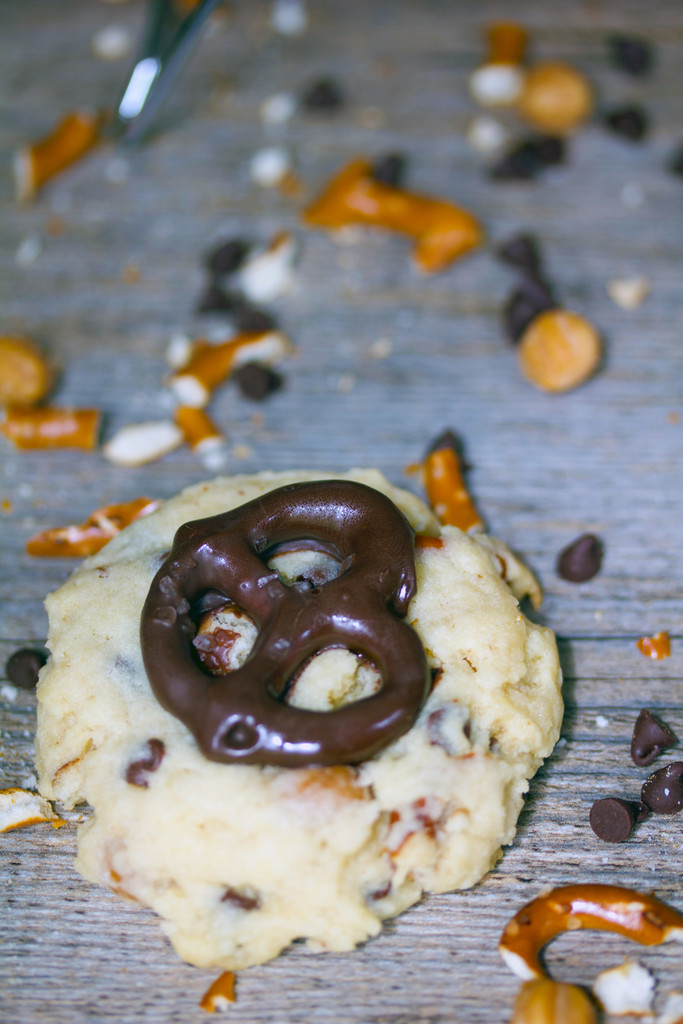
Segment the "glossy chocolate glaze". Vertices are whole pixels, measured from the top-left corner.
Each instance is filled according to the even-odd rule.
[[[142,613],[141,636],[143,659],[153,691],[164,708],[186,723],[206,757],[214,761],[296,766],[357,763],[371,757],[411,727],[429,691],[429,672],[421,640],[404,618],[416,587],[412,530],[402,513],[382,493],[356,482],[329,480],[283,486],[229,512],[183,525],[176,534],[172,550],[153,581]],[[379,669],[383,685],[376,694],[333,711],[317,712],[288,705],[284,699],[291,682],[314,654],[331,647],[345,647],[370,659]],[[222,678],[209,675],[200,665],[191,647],[196,628],[193,616],[207,592],[233,602],[255,621],[259,634],[245,665]],[[274,550],[281,546],[313,546],[331,555],[340,565],[339,576],[317,587],[305,580],[288,587],[266,563]]]

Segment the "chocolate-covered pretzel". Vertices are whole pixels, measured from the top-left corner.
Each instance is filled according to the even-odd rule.
[[[330,480],[283,486],[224,514],[184,524],[177,532],[171,553],[153,581],[142,613],[141,636],[143,659],[152,688],[162,706],[189,726],[206,758],[216,761],[292,766],[357,763],[373,755],[410,728],[428,692],[429,676],[424,649],[415,631],[403,619],[416,589],[412,531],[405,517],[386,496],[364,485],[346,481]],[[368,658],[378,669],[383,683],[376,694],[328,713],[298,708],[284,702],[289,686],[312,656],[330,647],[345,647]],[[252,618],[260,632],[246,662],[227,676],[212,677],[199,664],[191,647],[196,628],[192,613],[207,595],[222,595]],[[288,587],[266,562],[281,547],[317,549],[330,555],[340,564],[340,575],[318,587],[305,580]]]

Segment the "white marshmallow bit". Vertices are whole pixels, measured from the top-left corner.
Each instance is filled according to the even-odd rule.
[[[0,833],[31,824],[58,819],[49,802],[38,794],[24,789],[15,788],[0,791]]]
[[[471,73],[468,80],[469,91],[475,101],[483,106],[512,105],[517,101],[521,93],[524,79],[524,73],[518,65],[506,64],[484,64]]]
[[[267,188],[276,187],[291,169],[292,164],[291,157],[288,151],[282,147],[270,146],[257,151],[252,157],[250,164],[250,174],[253,181],[262,187]]]
[[[244,264],[239,275],[239,284],[246,298],[253,303],[268,302],[286,293],[292,286],[294,278],[294,266],[297,248],[294,238],[288,233],[282,233],[275,237],[267,250],[256,253]]]
[[[609,281],[606,286],[607,294],[616,305],[625,310],[630,311],[638,308],[649,294],[651,289],[651,282],[645,277],[631,277],[629,278],[616,278]]]
[[[183,431],[169,419],[155,422],[146,422],[124,427],[103,446],[102,453],[111,462],[122,466],[133,467],[143,465],[159,458],[180,446],[184,440]]]
[[[630,960],[617,967],[603,971],[596,978],[592,987],[593,993],[607,1014],[644,1016],[652,1014],[655,986],[656,982],[651,972],[640,963]]]

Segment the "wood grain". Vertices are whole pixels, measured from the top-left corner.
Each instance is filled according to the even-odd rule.
[[[310,5],[310,29],[299,38],[278,37],[268,28],[269,4],[236,2],[206,37],[175,90],[148,145],[123,153],[109,144],[47,187],[34,207],[16,208],[8,174],[0,175],[2,332],[29,334],[42,344],[61,371],[55,404],[98,405],[105,412],[105,436],[126,423],[168,415],[164,352],[171,333],[217,326],[193,312],[203,284],[201,257],[216,239],[239,235],[259,242],[288,227],[302,242],[296,289],[272,306],[301,353],[286,366],[286,388],[259,406],[227,387],[217,395],[211,411],[230,439],[227,473],[296,466],[334,470],[376,464],[395,482],[417,486],[403,474],[435,434],[451,425],[466,443],[472,491],[492,531],[510,543],[539,572],[547,597],[538,616],[559,634],[567,704],[562,743],[533,782],[516,839],[495,871],[470,892],[427,898],[355,954],[314,956],[298,945],[275,961],[240,974],[231,1020],[253,1024],[495,1024],[508,1019],[517,983],[496,954],[497,937],[514,910],[548,884],[597,879],[652,890],[681,908],[681,818],[651,819],[625,844],[606,847],[589,830],[587,812],[597,795],[638,796],[644,774],[627,757],[633,720],[642,705],[656,709],[683,738],[683,445],[682,184],[664,165],[683,135],[680,103],[683,8],[676,0],[587,0],[581,4],[517,3],[514,15],[530,29],[534,56],[574,60],[594,81],[601,106],[634,101],[648,108],[654,129],[640,146],[605,133],[597,118],[571,141],[569,162],[530,185],[491,183],[463,135],[474,110],[466,89],[466,76],[481,58],[483,25],[511,10],[498,0],[402,0]],[[150,1024],[202,1020],[198,1000],[215,975],[180,963],[149,914],[85,883],[74,873],[75,830],[45,825],[0,836],[0,1019],[19,1024],[101,1021]],[[198,460],[184,449],[137,471],[115,468],[96,453],[16,452],[2,442],[0,457],[0,666],[17,647],[45,639],[44,595],[63,581],[75,562],[30,558],[22,551],[36,529],[82,521],[96,507],[146,494],[163,499],[207,474]],[[112,106],[125,78],[127,62],[98,62],[89,48],[94,31],[113,21],[139,32],[143,5],[34,0],[3,6],[0,47],[1,166],[8,169],[14,147],[45,132],[66,110],[82,105]],[[346,159],[389,151],[407,154],[411,188],[458,201],[483,218],[490,239],[485,249],[436,277],[420,278],[411,268],[406,240],[369,231],[353,246],[301,227],[298,209]],[[561,299],[596,324],[606,340],[605,364],[591,382],[567,396],[542,396],[521,379],[500,327],[500,309],[516,278],[492,256],[495,244],[520,228],[538,233]],[[682,978],[680,953],[673,947],[642,951],[615,937],[578,933],[557,940],[547,959],[556,976],[588,985],[596,971],[636,955],[661,979],[657,1005]],[[298,112],[286,128],[266,130],[257,114],[263,99],[283,89],[297,93],[320,74],[339,78],[349,97],[345,108],[329,118]],[[35,698],[0,696],[0,786],[20,785],[31,775]],[[295,200],[252,184],[247,165],[255,150],[274,141],[291,147],[304,192]],[[588,529],[605,539],[603,572],[580,587],[557,579],[554,559],[565,544]],[[609,67],[605,39],[616,29],[645,35],[656,47],[656,69],[648,79],[631,79]],[[653,292],[638,310],[625,313],[605,295],[608,279],[635,274],[650,277]],[[672,658],[658,663],[641,657],[636,637],[662,630],[672,634]],[[32,236],[42,245],[36,262],[21,266],[17,248]],[[386,358],[373,358],[372,344],[382,337],[391,343]]]

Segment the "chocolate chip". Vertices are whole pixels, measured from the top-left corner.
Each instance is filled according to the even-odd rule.
[[[402,187],[404,182],[407,159],[403,154],[397,153],[389,153],[375,161],[371,169],[371,175],[375,181],[394,187]]]
[[[557,572],[560,577],[568,581],[578,583],[590,580],[598,573],[601,567],[604,549],[601,541],[593,534],[587,533],[582,535],[561,551],[557,560]]]
[[[223,243],[209,253],[206,258],[206,267],[214,277],[220,277],[235,273],[243,263],[248,253],[250,246],[245,240],[234,238]]]
[[[525,141],[516,144],[502,156],[498,162],[493,164],[489,169],[490,176],[495,180],[529,180],[535,177],[543,165],[536,148],[533,142]]]
[[[232,314],[235,330],[239,333],[256,333],[265,332],[276,329],[277,325],[275,319],[270,313],[241,302],[234,307]]]
[[[540,278],[531,276],[525,279],[521,284],[510,296],[503,309],[503,322],[504,330],[509,339],[514,343],[518,341],[531,321],[542,312],[553,308],[557,305],[552,290],[548,284]]]
[[[538,275],[540,268],[541,260],[538,242],[534,237],[528,234],[519,234],[512,237],[500,245],[497,251],[497,255],[503,262],[526,271],[534,277]]]
[[[643,802],[656,814],[675,814],[683,810],[683,761],[673,762],[649,776],[643,785],[641,795]]]
[[[566,157],[566,142],[564,138],[558,136],[546,135],[541,135],[532,140],[538,158],[541,163],[547,166],[556,166],[562,164]]]
[[[618,798],[605,798],[596,800],[592,806],[589,817],[591,827],[598,838],[606,842],[623,842],[629,837],[640,812],[640,804]]]
[[[644,76],[650,72],[653,60],[653,52],[651,46],[643,40],[637,37],[618,35],[614,35],[607,40],[611,57],[615,66],[619,69],[635,76]]]
[[[260,908],[261,903],[259,897],[249,888],[238,889],[233,887],[227,887],[222,898],[222,902],[228,902],[242,910],[248,911],[252,911]]]
[[[161,739],[153,738],[147,741],[147,754],[127,766],[125,777],[127,783],[142,788],[148,788],[149,782],[147,776],[158,769],[165,754],[165,745]]]
[[[648,131],[648,118],[646,114],[641,108],[634,105],[629,105],[614,110],[606,114],[605,123],[612,131],[633,141],[640,141]]]
[[[282,376],[272,369],[257,363],[247,363],[235,370],[232,375],[244,397],[256,400],[262,400],[282,387],[283,381]]]
[[[223,313],[228,313],[232,312],[239,301],[235,296],[225,291],[213,281],[206,288],[199,301],[196,307],[196,313],[200,314]]]
[[[317,80],[310,84],[303,94],[301,102],[304,108],[310,111],[330,112],[335,111],[344,105],[345,99],[343,89],[334,79],[326,77]]]
[[[647,709],[642,709],[639,714],[634,727],[631,745],[631,758],[637,766],[648,766],[663,750],[676,744],[676,738],[668,726]]]
[[[6,662],[5,670],[7,677],[12,684],[22,689],[30,690],[34,689],[38,681],[39,671],[47,661],[48,653],[45,649],[22,648],[13,653]]]

